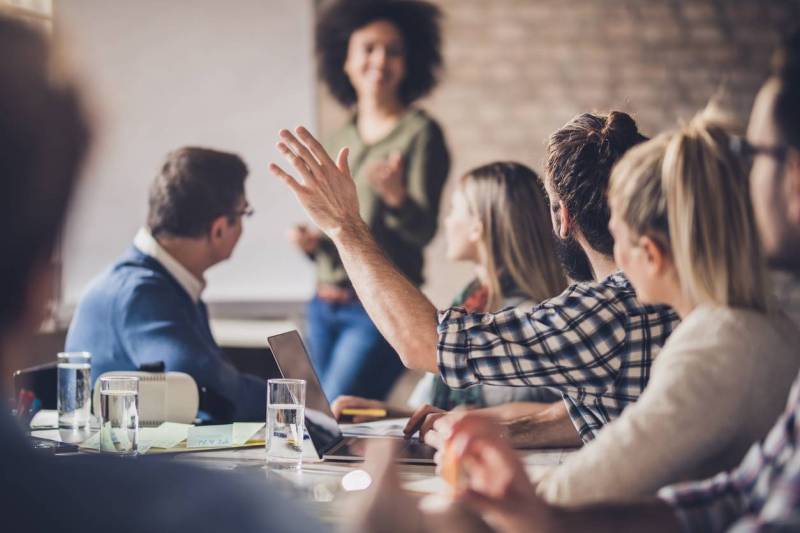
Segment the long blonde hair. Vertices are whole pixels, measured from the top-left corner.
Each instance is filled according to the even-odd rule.
[[[497,308],[507,295],[503,294],[501,283],[502,276],[508,276],[518,289],[533,301],[539,302],[559,294],[566,287],[566,279],[557,258],[553,232],[546,203],[536,173],[525,165],[513,162],[494,162],[474,169],[461,178],[459,185],[464,193],[470,209],[482,222],[489,295],[489,308]]]
[[[693,303],[749,308],[765,311],[769,309],[769,285],[750,200],[747,176],[741,161],[732,148],[732,136],[728,133],[725,120],[712,108],[708,108],[679,130],[666,133],[630,150],[612,171],[609,195],[614,209],[618,209],[622,219],[636,235],[648,235],[671,255],[684,295]]]

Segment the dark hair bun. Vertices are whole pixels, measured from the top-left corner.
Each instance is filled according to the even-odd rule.
[[[611,111],[606,118],[604,126],[600,135],[612,145],[628,147],[639,142],[645,138],[640,134],[636,124],[632,117],[626,113],[618,111]]]

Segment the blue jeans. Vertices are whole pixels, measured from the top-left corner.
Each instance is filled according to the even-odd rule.
[[[308,339],[311,357],[326,396],[331,402],[341,395],[353,395],[383,400],[404,368],[397,354],[381,335],[367,314],[360,302],[340,303],[329,303],[315,296],[307,306]]]

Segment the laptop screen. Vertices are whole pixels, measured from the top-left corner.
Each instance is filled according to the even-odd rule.
[[[342,439],[342,434],[331,410],[329,402],[324,393],[299,333],[296,330],[269,337],[268,343],[283,377],[291,379],[302,379],[306,381],[305,425],[308,432],[320,457],[329,450]]]

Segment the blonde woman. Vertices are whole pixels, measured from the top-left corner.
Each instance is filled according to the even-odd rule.
[[[792,484],[780,484],[780,467],[791,474],[792,465],[785,460],[794,443],[783,446],[781,440],[795,431],[795,419],[783,417],[780,434],[771,433],[763,450],[758,446],[749,452],[746,461],[778,466],[760,471],[740,470],[734,483],[726,482],[724,472],[738,465],[752,443],[765,437],[785,405],[787,393],[800,365],[797,352],[800,332],[785,315],[771,309],[765,270],[748,193],[748,183],[730,137],[713,117],[705,113],[677,132],[664,134],[630,150],[612,171],[609,195],[615,259],[635,287],[642,302],[668,303],[683,317],[655,360],[650,380],[641,397],[563,464],[532,483],[516,452],[510,447],[500,428],[484,416],[465,415],[450,427],[445,461],[462,465],[463,485],[458,490],[458,500],[491,521],[493,530],[506,532],[555,531],[725,530],[731,515],[757,513],[768,519],[794,508]],[[392,462],[374,459],[367,466],[380,495],[368,495],[375,507],[386,501],[401,509],[407,497],[392,480]],[[713,480],[683,486],[681,529],[669,509],[652,498],[629,508],[619,503],[654,494],[663,486],[682,481],[705,478],[723,471]],[[769,510],[758,496],[777,487]],[[746,531],[762,522],[754,519],[745,524]],[[778,456],[769,448],[783,448]],[[583,505],[601,501],[610,505]],[[486,531],[484,526],[464,530]]]
[[[640,397],[579,452],[540,479],[536,489],[548,502],[571,506],[602,501],[617,501],[654,493],[664,485],[690,479],[703,478],[737,465],[752,443],[764,437],[783,408],[792,379],[798,373],[800,333],[789,319],[771,308],[766,274],[748,192],[748,183],[740,161],[732,151],[732,137],[706,113],[677,132],[665,134],[629,151],[613,170],[610,187],[611,229],[615,239],[614,258],[634,285],[642,302],[670,304],[683,318],[653,364],[650,382]],[[518,491],[535,490],[528,483],[510,478]],[[480,492],[497,493],[499,488],[486,486]],[[455,423],[456,439],[461,431]]]
[[[546,204],[535,172],[522,164],[511,162],[495,162],[471,170],[459,180],[451,198],[451,209],[444,222],[447,240],[447,258],[456,261],[469,261],[475,265],[475,277],[455,299],[453,305],[465,307],[469,312],[493,311],[525,304],[529,306],[560,293],[566,287],[566,280],[557,257]],[[458,405],[482,407],[516,401],[552,402],[561,399],[560,394],[543,388],[478,386],[463,390],[450,389],[436,376],[428,374],[421,380],[410,402],[414,407],[428,402],[437,410],[448,410]],[[352,396],[339,396],[332,406],[337,418],[345,408],[386,408],[383,402]],[[408,416],[412,414],[409,409],[390,409],[391,416]]]

